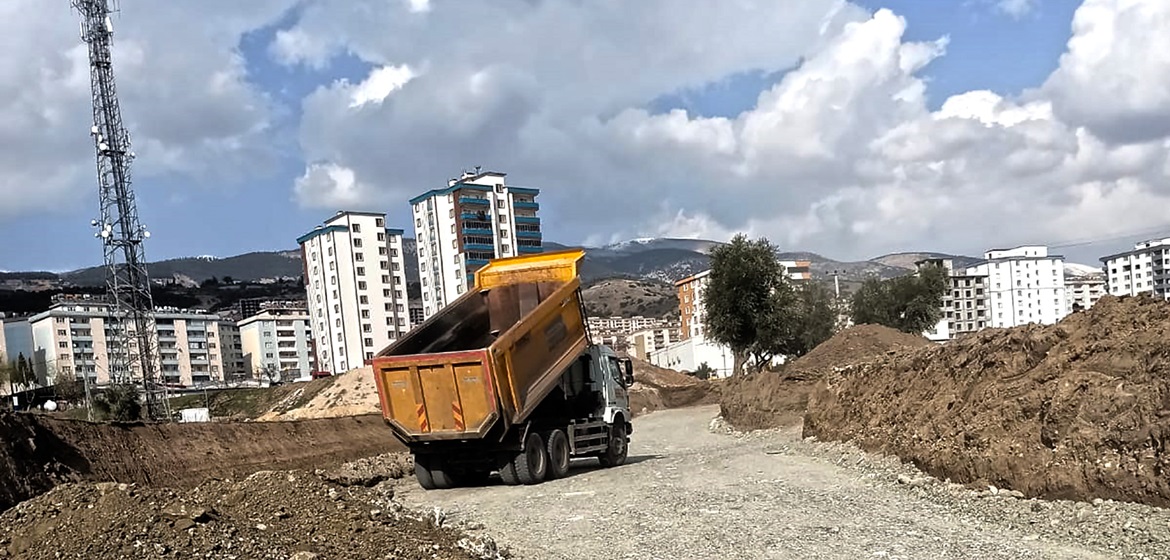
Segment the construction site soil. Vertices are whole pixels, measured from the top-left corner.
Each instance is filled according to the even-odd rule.
[[[457,528],[445,526],[443,517],[409,511],[395,500],[393,479],[403,476],[410,460],[394,454],[367,461],[355,472],[335,472],[320,470],[259,471],[238,479],[212,479],[187,490],[112,483],[69,483],[0,514],[0,557],[27,558],[237,558],[310,560],[319,558],[468,559],[504,558],[493,541],[485,537],[470,537]]]
[[[208,477],[243,476],[261,469],[325,468],[356,459],[401,450],[378,415],[285,422],[139,423],[96,423],[51,418],[39,415],[0,413],[0,511],[43,492],[62,482],[83,481],[134,483],[156,486],[188,487],[202,483]]]
[[[1170,303],[1143,296],[1120,298],[1105,296],[1088,311],[1071,314],[1056,325],[990,329],[939,346],[895,354],[870,363],[826,374],[811,396],[802,433],[825,440],[851,440],[865,449],[893,454],[938,477],[966,483],[1018,490],[1027,496],[1085,500],[1100,498],[1170,507]]]
[[[635,383],[629,389],[631,413],[636,416],[657,410],[718,403],[721,386],[718,381],[701,380],[695,377],[669,369],[658,367],[632,357]]]
[[[927,339],[878,325],[858,325],[843,330],[816,347],[810,352],[786,365],[779,371],[767,371],[745,376],[737,376],[725,381],[720,400],[722,417],[736,427],[743,429],[766,429],[791,425],[801,422],[806,410],[810,394],[819,379],[834,371],[883,358],[894,352],[921,348],[931,344]]]

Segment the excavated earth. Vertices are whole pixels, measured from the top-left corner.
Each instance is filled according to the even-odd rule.
[[[1146,296],[1119,298],[1106,296],[1088,311],[1075,313],[1055,325],[986,330],[940,346],[890,355],[878,361],[827,374],[810,397],[803,434],[826,440],[851,440],[866,449],[894,454],[936,476],[963,482],[1017,490],[1028,496],[1085,500],[1100,498],[1170,507],[1170,303]]]
[[[64,484],[43,495],[20,504],[0,515],[0,557],[104,559],[159,558],[273,559],[380,558],[411,560],[434,559],[492,559],[505,557],[489,537],[470,537],[456,528],[445,526],[442,517],[409,511],[395,500],[394,480],[409,471],[409,456],[385,455],[333,471],[317,470],[259,471],[239,479],[211,479],[189,489],[162,488],[109,482]]]
[[[816,347],[810,352],[786,365],[778,372],[762,372],[746,376],[739,376],[726,380],[720,401],[722,417],[740,429],[765,429],[791,425],[801,421],[807,407],[809,396],[819,379],[837,370],[885,357],[895,352],[917,349],[933,344],[925,338],[878,325],[858,325],[843,330]]]
[[[168,424],[130,423],[112,424],[56,419],[38,415],[0,413],[0,511],[44,492],[63,482],[82,481],[136,483],[145,485],[186,487],[197,485],[209,477],[243,476],[261,469],[327,468],[355,459],[402,450],[378,415],[285,422],[228,422]]]
[[[669,369],[658,367],[632,357],[635,383],[629,389],[631,414],[638,416],[657,410],[703,405],[718,402],[720,387],[717,382],[703,380]]]

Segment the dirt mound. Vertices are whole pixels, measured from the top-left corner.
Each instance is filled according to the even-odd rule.
[[[701,380],[677,371],[658,367],[638,359],[631,357],[634,367],[635,384],[630,388],[630,408],[634,416],[661,409],[703,405],[718,402],[719,385],[714,382]]]
[[[843,330],[816,347],[812,351],[788,364],[779,372],[762,372],[746,376],[738,376],[727,381],[720,400],[722,416],[733,425],[741,429],[765,429],[795,424],[800,422],[807,407],[808,399],[817,379],[834,370],[883,357],[892,352],[919,348],[933,344],[925,338],[877,325],[858,325]]]
[[[341,558],[460,559],[500,557],[490,539],[469,537],[454,528],[441,526],[442,518],[410,512],[395,500],[391,484],[340,486],[317,474],[301,471],[260,471],[240,480],[211,480],[191,489],[179,490],[112,483],[68,484],[8,510],[0,518],[0,556],[27,558],[141,558],[145,557],[314,559]]]
[[[791,362],[784,370],[790,378],[814,379],[825,373],[841,368],[886,355],[891,352],[927,346],[933,343],[919,335],[910,334],[879,325],[864,324],[854,326],[843,330],[819,345],[807,354]]]
[[[294,382],[266,388],[254,388],[232,389],[210,392],[206,394],[198,393],[169,399],[172,410],[194,407],[209,407],[212,418],[221,419],[252,419],[265,414],[282,412],[300,407],[310,401],[319,393],[333,384],[335,377],[329,377],[306,382]]]
[[[319,468],[402,449],[378,416],[371,416],[276,423],[232,422],[147,424],[141,423],[105,424],[12,413],[0,415],[0,510],[50,489],[60,482],[73,480],[121,482],[171,486],[188,486],[200,483],[207,477],[242,476],[263,468]]]
[[[803,434],[831,440],[853,440],[866,449],[894,453],[936,476],[1018,490],[1029,496],[1078,499],[1103,498],[1170,506],[1170,384],[1170,303],[1147,297],[1106,297],[1086,312],[1072,314],[1056,325],[990,329],[940,346],[896,354],[873,363],[826,375],[811,396]]]
[[[330,383],[316,392],[308,399],[300,399],[295,406],[276,407],[256,419],[262,421],[278,421],[317,418],[331,418],[381,413],[379,398],[371,366],[364,366],[330,378]]]

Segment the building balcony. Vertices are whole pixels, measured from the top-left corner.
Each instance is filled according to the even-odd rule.
[[[490,206],[490,202],[487,198],[470,197],[462,196],[458,199],[460,204],[481,205]]]
[[[539,210],[539,203],[534,202],[514,201],[513,203],[513,207],[519,209],[526,209]]]
[[[543,248],[539,246],[526,246],[522,245],[517,247],[518,253],[543,253]]]
[[[465,263],[469,266],[483,266],[488,264],[488,259],[467,259]]]
[[[489,236],[493,235],[493,231],[491,229],[477,228],[468,228],[466,227],[461,230],[464,235],[480,235]]]
[[[542,237],[542,233],[539,231],[516,231],[515,234],[517,238],[539,239]]]
[[[516,223],[535,224],[540,224],[540,218],[533,216],[516,216],[515,219]]]
[[[73,340],[79,341],[92,340],[92,332],[86,331],[71,331],[70,335]]]
[[[464,220],[470,220],[487,221],[491,219],[491,215],[487,213],[481,216],[480,214],[473,212],[462,212],[459,217]]]
[[[475,251],[486,251],[490,252],[495,250],[495,246],[488,244],[471,243],[467,243],[463,245],[464,250]]]

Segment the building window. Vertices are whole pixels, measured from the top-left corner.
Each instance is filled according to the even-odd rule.
[[[383,270],[387,270],[389,265],[387,261],[380,261],[380,268]]]
[[[375,218],[375,223],[376,227],[381,228],[385,227],[385,222],[383,218]]]
[[[363,332],[372,332],[372,326],[369,324],[362,324]]]
[[[361,252],[358,252],[354,254],[355,261],[361,262],[364,261],[364,257],[362,253]]]
[[[360,233],[361,231],[360,224],[355,223],[351,225],[351,228],[352,232],[356,233]]]
[[[367,285],[366,281],[359,281],[358,284],[358,289],[361,290],[365,290],[367,289]]]
[[[368,296],[363,295],[359,297],[359,303],[364,305],[369,303],[368,298]]]
[[[363,343],[364,341],[364,346],[368,347],[372,347],[373,345],[373,339],[371,338],[364,338]]]
[[[500,229],[499,232],[501,238],[507,238],[508,236],[508,231],[504,229]]]
[[[357,267],[356,271],[357,275],[362,276],[366,275],[365,274],[365,268],[363,267]]]
[[[387,253],[387,248],[383,246],[382,246],[378,248],[379,254],[380,255],[386,255]]]
[[[366,319],[370,318],[370,314],[369,310],[362,310],[361,313],[361,318]]]
[[[354,247],[362,247],[362,242],[361,238],[354,238],[353,243],[354,241]]]

